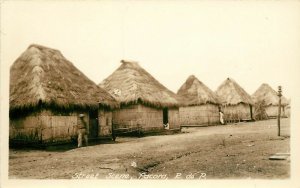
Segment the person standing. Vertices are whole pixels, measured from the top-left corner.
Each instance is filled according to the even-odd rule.
[[[223,126],[224,124],[224,120],[223,116],[225,115],[223,113],[220,109],[219,113],[220,117],[220,122]]]
[[[82,147],[83,141],[84,140],[86,146],[88,146],[88,137],[87,124],[84,120],[84,114],[81,114],[79,115],[80,119],[78,126],[78,147]]]

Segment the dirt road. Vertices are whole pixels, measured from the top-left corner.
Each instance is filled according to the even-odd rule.
[[[290,175],[290,160],[275,161],[269,160],[269,156],[275,153],[290,153],[290,123],[289,119],[282,119],[282,136],[277,138],[277,129],[276,120],[261,121],[248,123],[242,123],[231,125],[217,126],[183,129],[181,133],[172,135],[156,136],[151,136],[140,138],[128,138],[130,137],[119,138],[114,142],[67,150],[60,151],[22,150],[11,149],[9,152],[9,178],[52,179],[67,179],[88,178],[92,179],[96,178],[101,179],[172,179],[176,178],[181,179],[242,179],[246,178],[265,179],[277,179],[288,178]]]

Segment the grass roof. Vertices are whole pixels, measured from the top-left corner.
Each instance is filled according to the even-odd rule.
[[[130,61],[126,61],[122,60],[121,63],[122,63],[120,67],[112,73],[109,77],[102,81],[99,85],[106,90],[117,99],[120,103],[122,105],[136,104],[140,102],[146,105],[158,108],[167,107],[178,107],[178,102],[175,94],[160,83],[151,75],[145,70],[136,62]]]
[[[279,100],[278,93],[272,88],[267,84],[265,83],[263,83],[254,93],[252,96],[254,102],[257,103],[263,101],[267,106],[272,105],[278,105]],[[281,103],[282,105],[286,105],[288,104],[288,100],[283,96],[281,98]]]
[[[204,84],[200,81],[193,75],[189,76],[185,83],[181,86],[177,93],[177,94],[181,99],[182,103],[189,106],[207,104],[207,103],[214,104],[219,104],[218,98],[216,94]]]
[[[236,105],[240,103],[249,104],[253,105],[253,102],[250,95],[240,86],[231,78],[227,78],[218,88],[216,92],[217,95],[221,102],[226,105]]]
[[[116,107],[117,103],[112,96],[89,79],[80,71],[57,50],[38,45],[30,45],[13,64],[10,69],[10,110],[17,110],[29,108],[34,108],[38,105],[56,107],[65,109],[74,108],[98,108],[99,104],[108,107]]]

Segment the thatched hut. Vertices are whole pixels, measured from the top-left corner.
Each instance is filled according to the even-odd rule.
[[[214,125],[219,123],[219,106],[220,104],[217,97],[215,93],[193,75],[190,75],[186,81],[180,88],[177,93],[180,98],[183,105],[179,108],[180,124],[183,125]]]
[[[250,95],[240,86],[233,79],[229,78],[227,78],[218,88],[216,92],[217,95],[222,105],[224,116],[225,121],[229,122],[244,121],[253,120],[252,111],[253,102]]]
[[[266,83],[263,83],[254,93],[252,96],[253,101],[257,104],[259,104],[263,102],[265,105],[265,109],[266,113],[269,118],[273,118],[278,116],[278,106],[279,100],[278,93]],[[281,106],[282,104],[281,112],[281,116],[284,117],[286,116],[285,111],[285,109],[288,104],[288,103],[287,99],[283,96],[281,98]]]
[[[164,125],[169,124],[170,129],[180,129],[179,118],[178,102],[176,98],[176,95],[160,83],[136,62],[122,60],[120,67],[101,83],[99,85],[111,94],[120,104],[121,109],[113,111],[113,123],[116,130],[132,131],[137,130],[140,132],[146,132],[159,131],[164,129]]]
[[[23,143],[40,143],[44,144],[48,143],[69,142],[76,137],[78,125],[86,123],[90,138],[96,138],[100,136],[110,136],[112,124],[112,113],[110,109],[118,105],[112,96],[89,79],[81,72],[57,50],[37,45],[30,45],[13,64],[10,69],[10,94],[9,103],[10,117],[9,136],[11,141],[15,142],[19,141]],[[79,118],[79,114],[83,114],[85,118]]]

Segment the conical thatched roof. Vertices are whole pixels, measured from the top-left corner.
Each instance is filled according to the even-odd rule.
[[[215,104],[219,104],[218,98],[217,98],[216,94],[200,81],[193,75],[192,75],[190,76],[189,76],[185,83],[181,86],[177,93],[177,94],[181,99],[183,103],[184,104],[189,106],[206,104],[208,103]]]
[[[117,103],[112,96],[89,79],[81,72],[57,50],[37,45],[30,45],[27,49],[13,64],[10,69],[10,110],[31,108],[40,105],[51,107],[67,109],[72,108],[97,108],[99,104],[104,106],[111,107],[117,106]]]
[[[216,92],[217,95],[222,103],[226,105],[236,105],[240,103],[249,104],[253,105],[253,102],[250,95],[240,86],[232,79],[231,78],[227,78],[218,88]]]
[[[177,96],[160,83],[145,70],[136,62],[131,61],[127,61],[121,60],[122,65],[101,83],[99,85],[106,90],[116,98],[122,105],[135,104],[140,102],[146,105],[159,108],[164,107],[173,107],[178,106]]]
[[[265,83],[263,83],[254,93],[252,96],[253,100],[257,103],[258,102],[265,101],[263,102],[267,105],[265,106],[274,105],[278,105],[279,98],[276,91],[267,84]],[[281,98],[281,103],[282,105],[286,105],[288,104],[288,100],[283,96]]]

